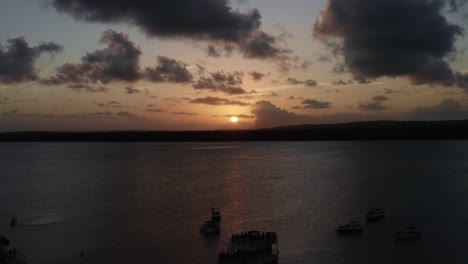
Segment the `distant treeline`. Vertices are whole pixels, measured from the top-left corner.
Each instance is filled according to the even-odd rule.
[[[319,125],[306,125],[279,127],[268,129],[246,130],[187,131],[123,131],[101,132],[16,132],[0,133],[0,141],[12,141],[87,142],[117,142],[121,141],[136,142],[172,142],[195,141],[304,141],[327,140],[425,140],[448,139],[468,139],[468,119],[459,121],[380,121]]]

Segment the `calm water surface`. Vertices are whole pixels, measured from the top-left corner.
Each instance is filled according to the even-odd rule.
[[[245,230],[276,231],[279,237],[280,263],[468,263],[468,141],[376,141],[366,142],[152,143],[0,143],[0,234],[6,235],[31,263],[216,263],[218,253],[232,233]],[[360,236],[340,237],[335,234],[335,227],[350,220],[362,220],[370,207],[383,207],[389,215],[383,223],[366,224],[366,231]],[[222,231],[219,238],[206,238],[199,233],[199,225],[209,218],[212,205],[223,209]],[[423,240],[413,243],[395,243],[395,233],[398,227],[414,223],[423,233]],[[18,216],[20,226],[13,230],[7,226],[12,215]],[[79,256],[82,250],[86,253],[83,261]]]

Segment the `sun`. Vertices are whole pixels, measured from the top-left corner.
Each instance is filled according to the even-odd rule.
[[[231,122],[233,123],[237,123],[238,121],[238,117],[234,116],[233,115],[230,119]]]

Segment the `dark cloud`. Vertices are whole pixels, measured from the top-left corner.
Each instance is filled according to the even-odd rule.
[[[23,82],[28,81],[33,81],[38,79],[38,72],[35,66],[35,62],[41,54],[45,53],[54,54],[62,51],[63,47],[53,42],[45,43],[41,43],[37,46],[31,47],[29,45],[24,37],[19,37],[7,40],[8,44],[6,49],[0,45],[0,82],[6,84]]]
[[[378,96],[373,96],[372,99],[373,101],[380,102],[387,101],[388,99],[388,97],[384,95],[376,95]]]
[[[72,84],[68,84],[67,87],[76,91],[96,92],[108,92],[108,90],[106,87],[102,86],[95,86],[87,84],[79,83],[70,83]]]
[[[162,109],[148,108],[150,109],[146,109],[147,112],[166,112]]]
[[[278,58],[278,56],[292,52],[290,50],[278,47],[278,38],[267,33],[260,31],[256,31],[247,39],[241,44],[241,49],[245,58],[267,59],[272,58]]]
[[[207,55],[208,57],[212,57],[217,58],[221,56],[219,49],[215,46],[211,44],[209,46],[208,44],[207,51],[206,49]]]
[[[464,74],[458,75],[450,67],[446,61],[447,56],[455,51],[455,41],[463,32],[462,27],[448,21],[443,15],[444,11],[448,5],[455,11],[462,1],[449,0],[328,0],[327,8],[314,26],[314,35],[328,45],[333,48],[336,53],[344,57],[344,70],[349,70],[359,82],[386,76],[391,77],[407,76],[414,84],[440,84],[448,86],[461,84],[456,79],[461,80],[465,78]]]
[[[304,81],[304,85],[307,87],[314,87],[318,85],[318,84],[315,80],[311,80],[309,79]]]
[[[290,96],[285,99],[287,100],[301,100],[305,98],[301,97]]]
[[[271,92],[263,96],[268,97],[278,97],[279,95],[278,94],[274,92]]]
[[[4,96],[0,96],[0,105],[3,105],[9,102],[9,98]]]
[[[303,85],[307,87],[314,87],[318,85],[318,83],[314,80],[309,79],[304,81],[296,80],[298,79],[292,78],[291,77],[287,79],[286,82],[293,85]]]
[[[329,102],[324,101],[320,101],[313,99],[304,99],[302,102],[304,110],[305,109],[322,109],[331,108],[331,103]]]
[[[121,108],[123,107],[121,103],[116,101],[110,101],[106,104],[113,108]]]
[[[243,74],[242,72],[237,72],[237,71],[230,73],[225,73],[221,71],[219,72],[210,73],[210,77],[205,77],[203,76],[192,85],[194,89],[203,89],[210,90],[216,92],[223,92],[229,94],[243,94],[247,92],[241,87]]]
[[[350,85],[355,83],[351,80],[347,80],[347,81],[340,79],[338,80],[332,81],[332,85]]]
[[[349,122],[379,120],[395,120],[395,116],[389,116],[379,112],[375,112],[363,114],[347,113],[337,113],[329,115],[323,115],[315,116],[295,114],[294,112],[290,112],[280,108],[268,101],[257,101],[252,108],[252,112],[255,116],[255,127],[260,128],[266,128],[279,126],[283,126],[307,124],[325,124]]]
[[[191,100],[190,99],[190,103],[197,104],[217,105],[227,105],[246,106],[250,104],[241,101],[225,99],[226,98],[213,97],[209,96],[207,97],[202,98],[198,98]]]
[[[104,102],[94,101],[93,99],[92,103],[99,107],[106,108],[123,108],[122,104],[116,101],[112,101]]]
[[[260,29],[261,23],[261,14],[256,8],[244,13],[230,7],[230,1],[218,0],[180,0],[176,1],[158,0],[142,0],[138,1],[118,0],[102,0],[98,1],[82,0],[49,0],[54,7],[59,11],[67,13],[80,20],[93,22],[114,23],[125,23],[137,26],[150,36],[166,38],[186,38],[194,40],[206,41],[210,43],[207,49],[208,56],[220,57],[220,47],[229,55],[236,48],[247,58],[268,59],[274,59],[291,52],[286,48],[282,48],[281,44],[285,34],[274,36],[264,32]]]
[[[251,119],[256,117],[252,115],[248,115],[242,114],[240,115],[226,115],[223,117],[227,117],[229,118],[233,116],[235,116],[240,119]]]
[[[228,1],[210,0],[181,0],[177,1],[157,0],[142,0],[138,1],[116,0],[102,0],[98,1],[80,0],[51,0],[52,5],[59,11],[67,13],[80,20],[108,23],[122,22],[137,26],[151,36],[170,37],[184,37],[193,39],[238,42],[250,35],[260,27],[261,16],[258,10],[254,9],[247,13],[241,13],[228,6]]]
[[[370,111],[381,111],[386,109],[386,108],[383,104],[383,102],[389,100],[387,99],[389,98],[384,95],[376,95],[378,96],[373,96],[371,101],[365,102],[359,104],[359,108],[363,110]]]
[[[451,99],[445,99],[440,102],[440,104],[432,106],[426,107],[419,106],[414,109],[407,114],[409,119],[418,120],[462,120],[468,119],[468,110],[466,106],[462,106],[461,102]]]
[[[296,79],[297,78],[291,78],[291,77],[287,79],[286,82],[293,85],[298,85],[303,84],[303,82]]]
[[[123,117],[128,117],[130,118],[138,116],[134,114],[126,111],[119,111],[121,112],[118,112],[114,115],[118,116]]]
[[[255,71],[251,71],[253,72],[249,72],[249,74],[254,81],[260,81],[264,78],[262,77],[265,77],[265,74]]]
[[[140,94],[141,92],[141,91],[135,88],[128,86],[126,87],[125,88],[125,93],[130,94]]]
[[[90,89],[91,85],[99,83],[104,84],[114,81],[135,82],[144,79],[154,82],[167,82],[184,83],[191,82],[193,78],[192,74],[187,70],[185,63],[167,57],[161,56],[157,57],[158,64],[153,68],[148,67],[142,71],[140,69],[140,58],[142,53],[138,47],[131,41],[127,35],[110,30],[106,30],[102,35],[100,42],[106,44],[106,48],[89,53],[81,58],[81,63],[67,63],[57,68],[54,76],[40,80],[42,84],[53,85],[68,84],[68,87],[76,90],[93,91],[97,89]],[[127,93],[135,93],[137,90],[127,90]],[[149,90],[145,92],[149,95]]]
[[[89,53],[81,58],[82,63],[74,64],[68,63],[58,67],[56,75],[41,81],[46,84],[56,84],[73,83],[78,84],[97,83],[99,82],[105,84],[114,81],[119,81],[134,82],[141,78],[139,62],[141,52],[129,38],[125,34],[115,32],[111,30],[106,30],[102,35],[100,42],[106,44],[106,48]]]
[[[188,112],[182,111],[180,112],[174,112],[171,114],[176,115],[181,115],[194,116],[198,115],[198,113]]]
[[[145,73],[145,77],[149,80],[153,82],[167,82],[184,83],[191,82],[193,78],[192,74],[187,70],[185,63],[166,57],[162,56],[157,56],[158,64],[155,68],[146,68]]]
[[[304,115],[299,115],[280,108],[273,104],[269,101],[259,101],[254,104],[252,108],[252,112],[255,116],[255,126],[258,128],[265,128],[277,126],[295,125],[311,123],[317,120],[313,117]]]

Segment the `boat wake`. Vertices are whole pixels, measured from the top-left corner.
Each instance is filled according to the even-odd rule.
[[[39,215],[35,216],[30,216],[18,217],[18,222],[16,226],[28,227],[37,226],[51,225],[59,223],[63,221],[63,219],[55,215]]]

